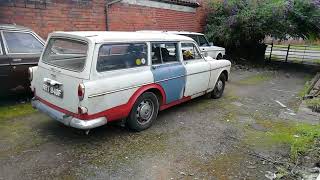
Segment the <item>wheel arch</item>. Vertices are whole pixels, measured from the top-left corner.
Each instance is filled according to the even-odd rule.
[[[227,70],[223,70],[220,74],[224,74],[226,78],[226,80],[227,82],[229,78],[229,74]]]
[[[157,97],[159,101],[159,106],[160,106],[166,103],[166,95],[164,89],[158,84],[149,84],[151,85],[146,85],[139,88],[132,96],[129,101],[130,106],[130,110],[131,109],[136,101],[142,94],[146,92],[150,92],[154,93]]]

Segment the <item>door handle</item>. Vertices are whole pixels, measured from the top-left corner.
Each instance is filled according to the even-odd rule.
[[[154,71],[157,67],[155,66],[151,66],[151,67]]]
[[[23,60],[19,58],[18,59],[14,59],[11,61],[16,62],[21,62]]]

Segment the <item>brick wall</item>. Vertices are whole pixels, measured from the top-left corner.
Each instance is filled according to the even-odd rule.
[[[109,30],[118,30],[122,31],[139,30],[175,30],[186,31],[203,32],[205,24],[206,12],[206,7],[207,7],[205,2],[201,2],[201,7],[197,8],[196,12],[184,12],[165,9],[147,7],[120,3],[116,3],[110,6],[108,12],[108,20]]]
[[[37,33],[45,39],[51,31],[68,31],[91,30],[106,30],[106,20],[104,4],[104,0],[91,0],[88,4],[82,5],[70,0],[49,0],[51,1],[44,6],[37,6],[33,4],[24,4],[23,1],[17,1],[17,4],[9,3],[0,3],[0,23],[5,23],[21,25],[31,28]],[[197,7],[196,12],[184,12],[159,8],[155,8],[119,3],[112,4],[108,10],[109,30],[129,31],[138,30],[178,30],[202,32],[205,25],[206,9],[206,4],[201,1],[201,7]]]
[[[16,4],[10,3],[4,3],[0,4],[0,23],[15,23],[18,25],[22,25],[33,29],[37,33],[44,38],[46,38],[48,34],[53,31],[67,31],[90,30],[106,30],[106,19],[104,11],[104,0],[93,0],[86,4],[75,3],[71,1],[51,0],[49,4],[44,5],[24,4],[22,0],[21,2]]]

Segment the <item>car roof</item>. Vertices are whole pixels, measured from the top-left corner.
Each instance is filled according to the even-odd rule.
[[[163,32],[175,34],[181,34],[179,35],[185,34],[183,35],[187,34],[200,35],[204,35],[204,34],[196,32],[182,31],[168,31],[154,30],[142,30],[140,31],[136,31],[139,32]]]
[[[0,24],[0,30],[19,30],[32,31],[31,29],[23,26],[12,24]]]
[[[71,32],[57,32],[51,33],[51,36],[60,36],[81,37],[91,40],[95,43],[113,42],[144,41],[194,41],[194,40],[190,38],[185,36],[168,33],[158,32],[133,32],[113,31],[75,31]]]

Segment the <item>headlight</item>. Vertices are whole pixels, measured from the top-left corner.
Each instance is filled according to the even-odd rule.
[[[32,67],[29,67],[28,70],[28,76],[30,77],[28,77],[31,82],[33,79],[33,71]]]

